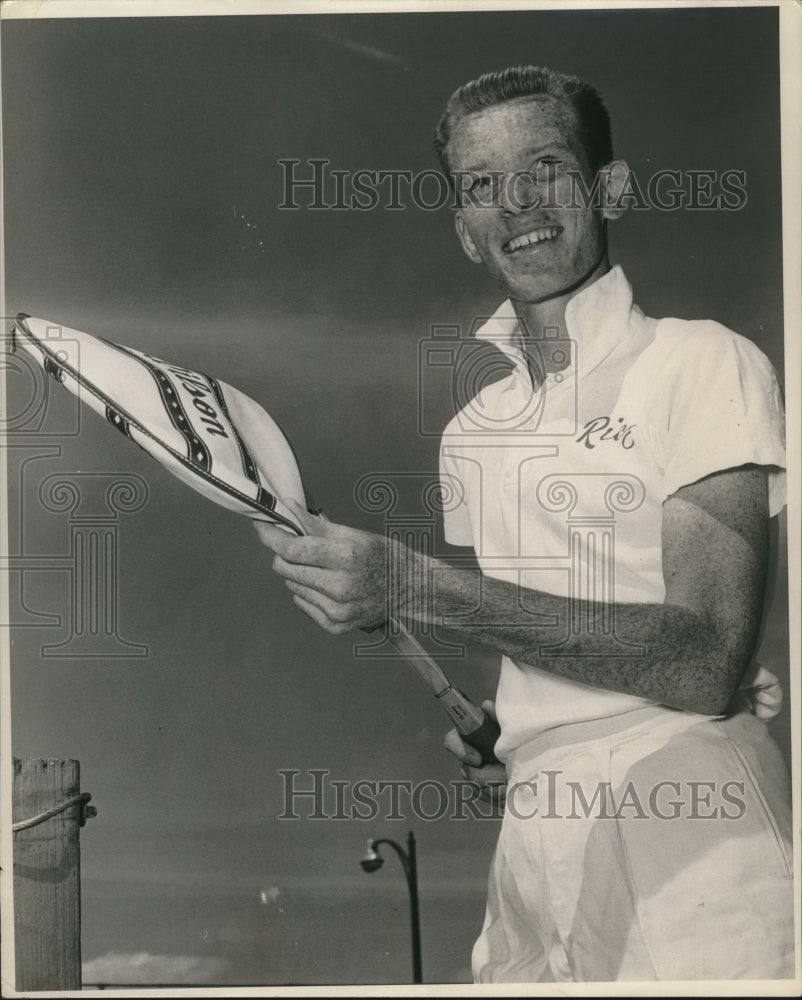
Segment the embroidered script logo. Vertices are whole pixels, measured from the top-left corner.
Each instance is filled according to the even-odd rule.
[[[634,447],[635,442],[631,435],[632,430],[638,425],[627,425],[622,417],[617,418],[615,425],[609,416],[601,416],[593,419],[584,425],[582,433],[576,438],[577,443],[584,443],[586,448],[593,449],[598,442],[610,440],[619,442],[623,448],[628,450]]]

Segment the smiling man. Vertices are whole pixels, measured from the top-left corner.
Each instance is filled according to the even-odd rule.
[[[794,974],[789,777],[763,720],[776,685],[752,663],[765,587],[770,518],[783,507],[784,460],[782,398],[771,364],[753,344],[714,322],[648,319],[636,305],[624,272],[609,263],[607,227],[621,215],[629,168],[613,154],[608,115],[595,90],[573,78],[538,67],[516,67],[469,82],[452,96],[435,135],[441,163],[461,196],[454,223],[464,252],[495,279],[507,299],[479,333],[508,356],[513,370],[458,413],[442,435],[441,475],[452,499],[445,512],[446,540],[475,549],[480,569],[474,572],[391,547],[384,538],[298,513],[310,534],[296,539],[271,526],[257,525],[299,607],[332,634],[375,624],[389,616],[436,623],[502,653],[495,707],[502,732],[495,749],[505,767],[475,768],[475,753],[451,732],[446,742],[479,784],[507,781],[506,809],[490,878],[486,919],[472,958],[477,982],[744,979],[786,978]]]

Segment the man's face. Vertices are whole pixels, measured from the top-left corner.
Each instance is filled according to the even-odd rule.
[[[464,249],[471,260],[483,263],[496,282],[517,302],[540,302],[577,286],[594,271],[605,254],[605,237],[602,212],[583,205],[586,200],[576,196],[576,181],[569,175],[581,172],[586,188],[591,188],[591,177],[584,152],[575,135],[571,111],[554,98],[516,100],[469,115],[458,124],[449,144],[449,161],[463,195],[455,224]]]

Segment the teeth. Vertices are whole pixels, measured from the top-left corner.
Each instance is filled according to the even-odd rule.
[[[560,232],[560,227],[544,227],[514,238],[507,243],[504,248],[508,252],[512,252],[521,248],[536,244],[546,240],[554,239]]]

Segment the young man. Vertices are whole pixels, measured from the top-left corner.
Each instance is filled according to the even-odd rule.
[[[608,260],[607,225],[619,216],[629,168],[613,156],[608,116],[596,92],[576,79],[536,67],[516,67],[469,82],[452,96],[437,131],[437,150],[462,199],[454,220],[463,251],[490,272],[508,298],[480,333],[510,358],[513,374],[489,386],[448,425],[441,448],[442,475],[454,498],[444,515],[447,541],[474,547],[482,573],[450,568],[439,561],[390,551],[384,538],[299,514],[311,534],[300,539],[257,525],[299,607],[334,634],[396,616],[435,622],[503,653],[496,707],[502,733],[495,751],[506,766],[507,804],[490,880],[486,922],[473,954],[474,977],[480,982],[738,979],[784,978],[794,975],[788,774],[766,728],[740,697],[757,638],[766,576],[769,518],[783,507],[783,420],[780,390],[770,364],[754,345],[716,323],[648,319],[634,304],[627,278]],[[387,609],[387,565],[392,571],[399,606]],[[477,762],[452,733],[448,744],[469,765]],[[497,768],[469,772],[481,782],[502,777]]]

